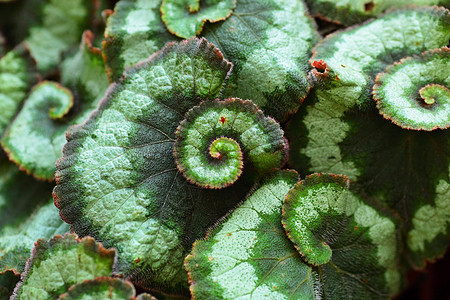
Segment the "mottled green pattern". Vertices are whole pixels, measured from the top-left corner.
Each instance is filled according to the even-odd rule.
[[[65,132],[70,125],[83,122],[98,104],[109,86],[100,50],[91,46],[92,33],[86,32],[83,36],[80,49],[75,55],[66,59],[62,65],[61,81],[66,87],[70,88],[74,96],[64,87],[58,84],[50,82],[45,82],[35,87],[16,118],[11,125],[2,140],[2,144],[11,159],[28,172],[40,179],[53,180],[56,160],[62,156],[62,148],[65,142]]]
[[[297,184],[287,195],[283,208],[282,223],[289,237],[305,260],[313,265],[320,266],[319,270],[325,270],[326,264],[345,274],[344,285],[350,287],[350,291],[342,291],[332,298],[341,299],[354,297],[358,299],[372,299],[395,294],[400,290],[400,274],[398,270],[398,250],[395,224],[387,217],[382,215],[374,208],[364,203],[363,199],[346,177],[342,176],[313,174]],[[365,288],[357,287],[362,284]],[[327,285],[327,277],[324,284]]]
[[[13,226],[6,226],[0,230],[0,273],[6,270],[15,270],[15,272],[20,273],[24,270],[26,260],[29,256],[34,243],[38,238],[50,238],[57,234],[63,234],[69,231],[69,225],[62,221],[59,215],[58,209],[54,206],[53,199],[35,210],[28,219],[24,219],[20,224],[15,223]]]
[[[315,293],[316,275],[313,269],[302,261],[299,255],[287,237],[280,222],[281,216],[281,208],[286,194],[298,180],[298,173],[291,171],[281,171],[268,176],[259,183],[251,195],[234,211],[217,226],[209,231],[205,240],[200,240],[195,243],[191,254],[186,259],[185,266],[189,273],[192,297],[199,299],[315,299]]]
[[[63,135],[66,127],[61,127],[59,119],[63,117],[69,111],[73,104],[73,97],[71,92],[57,83],[45,81],[34,87],[24,105],[12,124],[5,133],[2,140],[2,144],[10,159],[26,170],[26,172],[42,179],[52,179],[54,174],[54,169],[53,165],[57,159],[61,154],[60,145],[53,141],[53,136]]]
[[[290,141],[290,165],[304,172],[324,172],[347,175],[350,179],[358,181],[369,195],[376,198],[395,210],[404,220],[403,244],[407,239],[407,232],[411,227],[411,218],[419,208],[425,205],[434,205],[437,194],[437,185],[442,181],[448,184],[450,157],[447,150],[450,145],[450,139],[448,133],[442,130],[428,132],[405,130],[383,118],[375,107],[376,103],[371,94],[376,75],[390,65],[404,57],[419,54],[425,50],[439,48],[447,45],[450,37],[450,12],[442,8],[410,9],[393,12],[362,26],[352,28],[333,34],[322,41],[315,49],[315,54],[311,59],[311,63],[322,61],[328,66],[323,74],[314,69],[312,75],[317,84],[308,103],[292,120],[286,132]],[[417,267],[422,267],[425,259],[431,259],[443,253],[448,245],[449,230],[434,243],[429,243],[424,251],[408,253],[407,258]],[[437,228],[442,228],[441,224],[436,224]]]
[[[83,282],[72,286],[66,293],[60,295],[58,299],[65,300],[100,300],[108,299],[123,300],[134,299],[135,295],[135,289],[132,284],[119,278],[103,277],[97,277],[96,279],[83,281]]]
[[[263,111],[279,120],[285,120],[288,114],[297,110],[302,100],[306,95],[310,86],[306,78],[306,73],[309,68],[307,62],[312,45],[318,41],[318,35],[310,18],[306,13],[301,0],[240,0],[237,4],[231,16],[224,21],[211,24],[206,24],[201,34],[216,45],[223,53],[225,58],[231,61],[235,67],[228,83],[225,87],[223,98],[238,97],[242,99],[252,99]],[[156,1],[122,0],[117,4],[114,15],[109,18],[105,37],[104,48],[108,65],[113,81],[120,77],[123,69],[141,60],[145,59],[168,41],[179,39],[170,35],[162,22]]]
[[[111,81],[116,81],[121,77],[124,70],[147,58],[151,55],[158,51],[169,41],[179,41],[180,39],[171,34],[167,29],[161,19],[161,11],[160,13],[161,0],[122,0],[116,3],[113,15],[108,18],[105,33],[105,38],[102,45],[105,56],[106,66]]]
[[[213,188],[223,188],[233,183],[239,178],[243,166],[260,175],[272,170],[279,169],[285,160],[287,146],[283,139],[283,132],[278,124],[274,119],[267,117],[250,101],[243,101],[239,99],[229,99],[225,101],[206,101],[188,111],[185,118],[177,129],[176,135],[177,140],[174,146],[174,155],[177,167],[188,180],[202,187]]]
[[[377,107],[384,118],[389,119],[397,125],[405,129],[422,130],[430,131],[438,128],[443,129],[450,127],[450,49],[446,47],[436,50],[423,53],[422,55],[411,58],[407,58],[388,68],[385,73],[380,73],[377,77],[373,92],[374,97],[377,102]]]
[[[73,234],[67,234],[63,236],[58,235],[47,241],[41,238],[36,242],[30,259],[27,263],[26,270],[15,290],[12,299],[55,299],[61,294],[67,291],[70,286],[80,283],[86,280],[102,276],[111,276],[116,253],[113,249],[107,250],[93,239],[89,237],[78,240],[77,236]]]
[[[186,287],[186,275],[182,267],[183,260],[193,241],[204,234],[205,230],[239,201],[245,192],[238,187],[216,191],[202,190],[188,183],[177,170],[172,153],[176,128],[187,110],[196,105],[203,99],[215,99],[219,93],[231,67],[216,48],[205,40],[191,39],[178,44],[172,43],[148,61],[127,72],[125,79],[111,88],[106,98],[85,124],[68,129],[68,142],[64,148],[64,158],[57,163],[57,185],[53,191],[63,219],[72,224],[72,229],[80,235],[92,235],[119,250],[119,269],[141,285],[164,285],[170,289]]]
[[[403,7],[409,5],[444,5],[449,8],[450,4],[448,0],[398,0],[394,1],[388,0],[306,0],[307,3],[312,15],[334,22],[340,23],[346,25],[356,24],[373,17],[377,16],[390,9]]]
[[[9,52],[4,56],[0,58],[0,136],[3,135],[4,131],[16,113],[31,87],[38,79],[35,64],[25,47],[21,46]]]
[[[170,32],[175,35],[182,38],[190,38],[200,34],[206,21],[213,23],[224,20],[230,16],[236,4],[236,0],[214,0],[202,1],[200,4],[200,0],[163,0],[161,6],[161,18]]]
[[[74,46],[78,43],[80,35],[89,23],[89,19],[94,10],[94,5],[93,1],[85,0],[49,0],[47,4],[43,7],[43,13],[40,25],[32,27],[26,40],[32,55],[36,60],[39,70],[45,73],[55,68],[61,60],[60,58],[64,51],[68,50],[70,46]]]
[[[21,224],[25,223],[28,218],[35,210],[37,206],[43,204],[51,198],[51,192],[52,184],[41,182],[19,170],[18,167],[3,157],[0,161],[0,231],[7,227],[13,228],[17,226],[20,228]]]

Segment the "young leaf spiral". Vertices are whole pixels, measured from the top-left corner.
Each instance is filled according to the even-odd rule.
[[[261,110],[249,100],[245,101],[233,98],[223,101],[206,101],[188,111],[185,118],[180,124],[176,132],[177,139],[174,146],[174,155],[177,167],[190,182],[205,188],[220,189],[232,184],[241,176],[244,161],[249,163],[250,169],[254,169],[260,174],[280,167],[285,159],[286,147],[280,126],[274,119],[264,116]]]

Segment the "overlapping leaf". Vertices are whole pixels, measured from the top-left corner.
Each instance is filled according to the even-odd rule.
[[[206,21],[213,23],[224,20],[230,16],[236,4],[236,0],[217,0],[200,2],[200,0],[163,0],[161,4],[161,18],[170,33],[182,38],[190,38],[200,34]]]
[[[430,132],[414,131],[403,129],[380,116],[371,94],[376,75],[402,58],[421,53],[425,50],[446,46],[450,37],[450,16],[448,10],[441,8],[410,8],[390,13],[364,25],[336,33],[328,37],[316,47],[311,62],[316,68],[312,73],[317,84],[309,103],[292,121],[288,130],[288,136],[291,141],[290,165],[307,172],[327,172],[346,175],[362,184],[370,196],[375,197],[397,211],[404,221],[404,241],[412,239],[407,232],[413,229],[423,217],[423,211],[434,212],[448,205],[450,156],[448,150],[450,143],[448,132],[441,130]],[[430,259],[442,254],[447,246],[449,235],[447,217],[439,214],[440,218],[427,218],[427,233],[415,237],[415,248],[409,247],[409,260],[417,267],[422,266],[425,258]]]
[[[398,291],[400,280],[396,262],[397,257],[396,234],[393,222],[362,202],[359,196],[348,190],[348,182],[345,177],[313,175],[295,186],[297,174],[291,171],[281,171],[266,178],[256,186],[254,191],[247,200],[228,216],[215,228],[209,231],[206,238],[195,243],[191,254],[185,259],[193,297],[200,299],[233,299],[244,297],[263,299],[316,299],[323,296],[329,299],[345,299],[354,297],[360,299],[384,299]],[[283,213],[294,227],[307,219],[308,227],[302,234],[302,238],[311,242],[315,238],[307,235],[310,233],[319,235],[320,239],[325,238],[333,250],[332,259],[314,267],[303,260],[287,236],[281,223],[281,209],[287,193],[286,202],[283,207]],[[322,248],[314,245],[301,255],[311,258]],[[296,230],[288,231],[291,236]],[[290,210],[295,206],[295,214]],[[329,210],[326,214],[322,209]]]
[[[423,53],[422,55],[408,58],[388,68],[385,73],[380,73],[377,77],[373,92],[374,98],[377,102],[377,107],[384,118],[392,120],[392,122],[405,129],[422,130],[432,131],[438,128],[443,129],[450,127],[450,67],[450,49],[446,47],[440,49]]]
[[[22,102],[33,85],[38,81],[38,77],[34,60],[30,56],[28,51],[24,46],[20,46],[9,52],[4,56],[0,58],[0,136],[2,136],[6,128],[18,110]]]
[[[48,239],[58,234],[63,234],[69,231],[69,225],[62,221],[52,199],[51,201],[39,208],[27,219],[23,220],[21,224],[13,223],[14,226],[8,225],[4,226],[0,231],[0,273],[8,270],[12,270],[16,273],[22,273],[24,269],[26,261],[29,257],[35,241],[41,238]]]
[[[155,300],[157,299],[148,294],[142,294],[135,298],[135,294],[136,292],[134,286],[129,282],[118,278],[104,277],[98,277],[92,280],[87,280],[73,286],[65,293],[61,295],[58,299],[65,300],[69,300],[82,299],[86,300],[91,299],[106,299],[129,300]]]
[[[399,0],[395,1],[385,0],[306,0],[307,3],[313,15],[330,21],[348,25],[359,23],[372,17],[377,16],[389,9],[394,8],[398,8],[412,4],[421,5],[445,5],[449,8],[450,4],[447,0]]]
[[[339,299],[355,298],[360,299],[382,299],[396,294],[399,290],[401,283],[398,261],[399,250],[397,240],[397,233],[394,222],[372,207],[368,205],[353,184],[344,176],[313,174],[297,184],[287,195],[283,208],[282,223],[289,237],[305,261],[316,266],[321,284],[321,289],[326,298]],[[345,288],[339,288],[341,284]]]
[[[235,65],[232,75],[224,91],[224,98],[238,97],[244,99],[251,99],[266,113],[280,120],[285,119],[289,113],[296,111],[309,89],[309,84],[306,79],[307,59],[310,55],[310,50],[318,37],[311,19],[306,15],[305,8],[301,1],[272,0],[263,2],[254,0],[240,0],[237,4],[231,16],[224,21],[212,24],[206,24],[201,34],[218,47],[227,59]],[[179,39],[169,33],[161,20],[158,1],[122,0],[117,4],[114,15],[109,18],[105,36],[104,49],[108,67],[114,81],[120,77],[123,69],[132,65],[153,53],[168,41]]]
[[[109,250],[104,248],[92,238],[88,237],[79,240],[75,234],[67,234],[63,236],[58,235],[49,240],[40,239],[36,242],[30,259],[27,263],[26,270],[22,275],[21,281],[16,287],[13,295],[11,299],[55,299],[60,295],[67,291],[69,287],[87,280],[103,276],[111,276],[116,253],[114,249]]]
[[[254,192],[237,208],[218,225],[208,233],[206,239],[197,241],[194,245],[192,252],[186,259],[185,266],[188,271],[191,292],[193,297],[197,299],[233,299],[242,298],[269,299],[314,299],[317,280],[317,275],[314,269],[304,262],[286,235],[281,223],[281,208],[286,194],[294,186],[298,179],[298,173],[291,171],[280,171],[262,180],[255,188]]]
[[[82,33],[86,29],[90,23],[90,18],[93,16],[95,8],[95,1],[81,0],[48,0],[42,8],[42,17],[39,25],[31,26],[26,42],[30,49],[32,55],[37,62],[38,69],[43,73],[47,73],[57,66],[61,59],[61,55],[72,46],[77,44]]]
[[[97,105],[108,87],[108,83],[100,50],[91,46],[93,36],[89,31],[83,35],[80,51],[74,56],[66,60],[62,67],[62,83],[71,89],[71,91],[59,84],[50,82],[44,82],[34,88],[17,116],[6,132],[2,140],[2,145],[8,154],[9,158],[29,173],[40,179],[53,180],[55,169],[54,165],[57,159],[61,157],[62,153],[61,149],[65,142],[65,132],[69,125],[81,123]],[[72,94],[72,90],[76,98]]]
[[[15,227],[26,222],[26,221],[38,205],[43,204],[51,198],[51,184],[39,182],[34,178],[25,174],[24,172],[19,171],[18,167],[4,158],[0,160],[0,231],[7,227]]]
[[[113,86],[99,108],[85,124],[71,128],[68,133],[68,142],[64,148],[64,158],[57,163],[57,185],[53,191],[63,219],[72,224],[72,230],[81,235],[91,235],[103,241],[108,246],[118,247],[119,253],[119,268],[135,282],[141,285],[163,285],[173,289],[185,288],[186,276],[182,266],[183,260],[193,241],[204,234],[206,229],[241,200],[245,191],[240,188],[246,181],[238,181],[235,186],[217,191],[202,190],[188,183],[177,170],[172,153],[176,128],[187,110],[204,100],[217,98],[232,65],[224,59],[218,50],[204,39],[191,39],[177,44],[171,43],[148,61],[127,72],[124,80]]]
[[[242,173],[243,166],[260,175],[280,168],[286,160],[287,146],[283,137],[284,133],[278,123],[273,119],[264,115],[252,101],[243,101],[239,99],[228,99],[224,101],[206,101],[188,111],[185,118],[178,127],[176,133],[176,142],[174,146],[174,157],[179,171],[191,182],[205,188],[223,188],[232,184],[239,178]]]

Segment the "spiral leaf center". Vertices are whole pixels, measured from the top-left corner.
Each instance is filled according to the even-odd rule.
[[[176,133],[177,139],[174,146],[174,156],[177,167],[187,180],[204,188],[220,189],[235,183],[241,175],[245,160],[251,171],[261,174],[280,168],[286,155],[286,147],[283,137],[283,132],[277,122],[269,117],[265,117],[262,112],[250,101],[245,101],[238,99],[230,99],[223,101],[206,101],[188,111],[185,119],[180,123]]]
[[[421,97],[425,104],[430,105],[434,104],[436,101],[441,102],[438,100],[443,99],[450,99],[450,90],[446,87],[442,85],[436,84],[431,84],[426,86],[419,90],[420,97]]]

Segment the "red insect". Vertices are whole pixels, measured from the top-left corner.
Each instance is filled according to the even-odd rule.
[[[226,121],[226,118],[222,116],[220,119],[220,121],[223,125]]]

